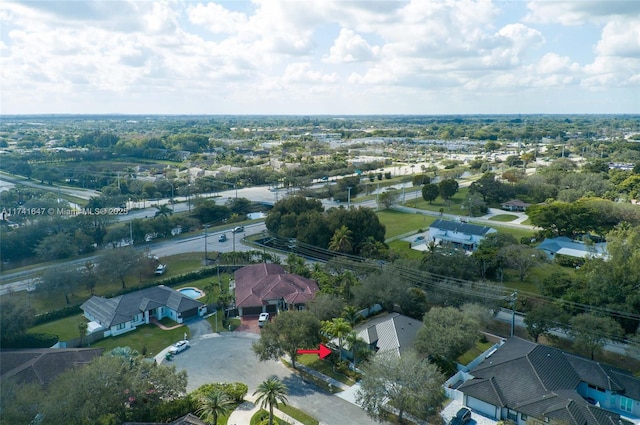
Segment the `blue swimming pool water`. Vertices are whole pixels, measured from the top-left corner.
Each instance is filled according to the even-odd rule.
[[[203,293],[199,290],[194,288],[184,288],[179,290],[179,292],[188,297],[195,299],[202,297]]]

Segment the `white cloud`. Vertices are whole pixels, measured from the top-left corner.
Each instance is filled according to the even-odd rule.
[[[343,28],[334,42],[329,54],[325,59],[328,62],[335,63],[368,61],[373,59],[379,54],[380,50],[379,46],[372,46],[362,37],[351,30]]]
[[[308,113],[437,113],[445,98],[450,112],[467,110],[472,105],[487,106],[478,99],[501,95],[504,105],[520,105],[525,97],[539,103],[542,111],[558,112],[569,100],[554,93],[562,87],[573,91],[571,106],[580,105],[598,112],[601,103],[592,101],[595,92],[606,93],[616,88],[639,84],[640,23],[631,2],[603,1],[506,3],[487,0],[411,0],[400,2],[322,0],[259,0],[231,2],[187,1],[148,2],[135,0],[54,2],[16,2],[8,0],[0,3],[3,36],[0,42],[1,109],[5,113],[15,112]],[[552,40],[577,38],[587,30],[597,42],[581,53],[556,50]],[[638,111],[637,99],[630,90],[619,102],[622,108]],[[555,88],[544,96],[533,96],[533,92]],[[504,112],[519,112],[510,107]]]
[[[614,17],[637,17],[640,12],[640,7],[637,1],[629,0],[590,0],[586,1],[566,0],[547,1],[545,0],[535,0],[527,2],[527,7],[529,11],[525,19],[526,22],[538,23],[558,23],[564,25],[581,25],[590,22],[596,22],[600,23],[605,22]]]

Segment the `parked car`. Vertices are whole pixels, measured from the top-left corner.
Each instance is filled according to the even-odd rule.
[[[238,226],[232,229],[233,234],[234,233],[239,233],[244,231],[244,227],[242,226]]]
[[[174,355],[185,350],[189,347],[189,342],[186,340],[182,340],[177,342],[170,347],[169,352]]]
[[[159,264],[156,269],[155,271],[155,275],[162,275],[165,273],[167,266],[164,264]]]
[[[263,327],[269,320],[270,315],[268,314],[270,313],[261,313],[259,316],[258,323],[259,327]]]
[[[218,239],[219,242],[223,242],[227,241],[226,233],[225,235],[224,233],[220,235]]]
[[[456,414],[452,419],[449,424],[450,425],[466,425],[471,419],[471,410],[465,407],[461,407]]]

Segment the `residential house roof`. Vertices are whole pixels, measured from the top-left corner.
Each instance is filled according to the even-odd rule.
[[[68,369],[90,363],[94,359],[102,354],[103,348],[70,348],[64,349],[48,348],[40,349],[6,349],[0,350],[0,379],[3,381],[10,378],[16,379],[18,383],[38,383],[44,386],[48,385],[59,375]]]
[[[619,415],[591,405],[576,392],[578,385],[582,382],[620,393],[634,399],[640,399],[640,380],[626,371],[573,355],[554,348],[541,345],[518,338],[511,338],[470,372],[473,378],[460,385],[458,389],[467,395],[496,406],[507,407],[535,417],[546,417],[565,421],[572,425],[597,425],[618,423]]]
[[[286,272],[282,266],[270,263],[262,263],[243,267],[235,272],[236,298],[236,306],[241,307],[253,307],[263,305],[263,301],[284,299],[288,304],[302,304],[311,300],[319,289],[316,282],[307,278]]]
[[[179,313],[203,306],[203,304],[191,298],[163,285],[152,287],[110,298],[106,298],[98,296],[93,296],[81,305],[81,309],[91,315],[101,324],[107,328],[131,321],[135,315],[160,307],[165,306]]]
[[[513,199],[515,200],[510,200],[502,203],[501,205],[503,206],[507,206],[520,207],[525,208],[531,205],[531,204],[525,202],[518,199]]]
[[[536,247],[536,248],[553,255],[558,254],[583,258],[592,255],[599,257],[606,257],[606,243],[602,243],[586,244],[580,241],[576,241],[564,236],[560,237],[546,239]]]
[[[429,226],[432,228],[447,231],[452,231],[466,234],[471,235],[484,236],[488,233],[496,230],[490,227],[460,222],[437,219]]]
[[[394,352],[399,356],[404,352],[412,347],[417,335],[418,330],[423,326],[423,322],[397,313],[387,315],[380,316],[372,319],[355,327],[358,338],[362,339],[368,344],[375,345],[379,352],[385,352],[390,351]]]

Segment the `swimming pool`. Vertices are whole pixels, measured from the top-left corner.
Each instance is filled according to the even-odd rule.
[[[193,299],[197,299],[202,298],[205,294],[204,292],[197,288],[193,287],[186,287],[188,288],[183,288],[178,290],[180,293],[188,297]]]

